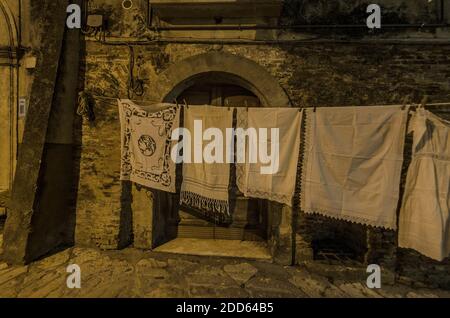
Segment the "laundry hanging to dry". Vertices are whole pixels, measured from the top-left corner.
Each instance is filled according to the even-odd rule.
[[[441,119],[427,110],[419,108],[411,121],[411,129],[414,133],[413,138],[413,156],[408,172],[404,195],[399,222],[399,246],[414,249],[427,256],[436,260],[441,261],[450,255],[450,122]]]
[[[367,225],[389,229],[396,229],[396,214],[399,198],[399,190],[408,111],[408,107],[398,107],[373,106],[369,107],[341,107],[319,108],[315,111],[308,109],[306,113],[306,125],[305,148],[302,173],[301,207],[307,213],[316,213],[334,218]]]
[[[237,128],[246,129],[248,137],[246,144],[246,153],[245,163],[236,163],[236,182],[240,191],[247,197],[265,199],[292,206],[296,183],[296,177],[298,168],[301,137],[301,126],[303,114],[303,110],[288,108],[251,108],[249,109],[239,108],[237,112]],[[277,153],[274,173],[262,174],[261,167],[267,164],[262,162],[261,157],[256,163],[252,163],[249,159],[250,151],[250,146],[258,141],[265,140],[265,136],[261,136],[261,128],[265,131],[265,135],[268,137],[267,144],[263,152],[272,151],[278,152]],[[278,130],[276,136],[272,130],[272,128]],[[250,133],[249,129],[254,129],[254,135]],[[279,147],[272,147],[276,141]]]
[[[179,128],[180,122],[180,108],[172,104],[158,104],[150,106],[139,106],[129,100],[118,100],[121,128],[121,180],[131,181],[150,188],[176,193],[176,165],[171,158],[171,150],[175,143],[171,139],[173,129]]]
[[[201,158],[201,163],[195,163],[195,159],[192,163],[183,162],[183,179],[180,197],[180,203],[185,206],[192,208],[199,212],[208,219],[218,223],[227,223],[231,222],[229,189],[230,185],[230,164],[225,162],[223,163],[218,162],[208,163]],[[196,106],[192,107],[185,107],[184,112],[184,128],[191,133],[196,131],[196,122],[201,123],[202,133],[210,128],[220,130],[221,136],[227,136],[227,129],[232,129],[233,119],[233,109],[223,107],[203,106]],[[195,142],[196,137],[192,136],[194,140],[191,144],[191,154],[199,153],[203,156],[204,145],[209,143],[203,140],[203,136],[197,136],[201,142]]]

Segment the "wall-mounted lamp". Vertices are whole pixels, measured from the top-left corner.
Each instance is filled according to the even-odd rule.
[[[133,6],[133,2],[130,0],[126,0],[122,1],[122,7],[127,10],[131,9]]]

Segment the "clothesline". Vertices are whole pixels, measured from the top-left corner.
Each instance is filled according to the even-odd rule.
[[[421,104],[419,103],[410,103],[404,105],[400,104],[396,104],[376,105],[366,105],[367,107],[374,106],[387,107],[404,106],[411,107],[418,106]],[[427,103],[423,106],[425,107],[450,107],[450,102],[441,102],[439,103]],[[90,95],[95,99],[99,99],[110,100],[115,102],[119,99],[130,99],[128,98],[110,97],[106,96],[96,95]],[[162,101],[150,100],[132,100],[133,102],[142,103],[159,103]],[[307,107],[294,107],[292,108],[307,109],[316,108],[327,107],[331,107],[329,106],[311,106]],[[354,106],[339,106],[342,107],[360,107],[358,106],[352,105]],[[178,103],[181,104],[185,104],[183,103]],[[246,106],[241,106],[244,107]]]
[[[191,209],[213,223],[230,224],[233,220],[230,207],[235,205],[235,198],[229,195],[229,188],[236,186],[245,197],[281,203],[295,208],[307,214],[315,214],[359,224],[399,231],[399,246],[413,249],[440,262],[450,254],[448,215],[448,206],[438,204],[449,200],[448,158],[450,127],[446,121],[420,106],[413,112],[400,106],[408,106],[408,101],[381,110],[366,106],[341,108],[327,107],[313,113],[310,109],[305,119],[303,109],[284,107],[274,109],[262,107],[238,108],[235,115],[224,107],[195,106],[185,108],[183,115],[180,107],[173,105],[155,113],[152,106],[140,106],[129,100],[118,101],[121,127],[121,180],[132,181],[147,187],[172,193],[180,193],[180,204]],[[192,143],[190,138],[172,138],[174,130],[183,127],[197,135],[195,122],[201,118],[201,143]],[[402,181],[405,155],[405,138],[409,127],[413,131],[412,156],[406,181]],[[236,137],[237,143],[223,140],[234,136],[226,131],[234,122],[244,138]],[[212,128],[216,129],[216,140],[206,145],[203,130]],[[402,208],[398,217],[401,181],[404,185]],[[234,184],[230,184],[232,163],[236,163]],[[250,127],[260,132],[253,137],[248,134]],[[277,131],[268,139],[267,129]],[[191,154],[196,152],[201,155],[192,161]],[[177,175],[177,164],[182,164],[182,170]],[[433,103],[439,107],[450,103]],[[183,180],[179,189],[176,180]],[[427,104],[424,97],[419,106]],[[267,146],[271,144],[270,155]],[[247,141],[245,130],[249,136]]]

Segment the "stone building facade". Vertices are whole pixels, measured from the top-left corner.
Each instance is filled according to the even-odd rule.
[[[259,236],[267,245],[270,258],[287,265],[317,258],[332,247],[327,241],[341,242],[338,250],[350,251],[350,258],[367,263],[377,263],[400,275],[449,287],[449,261],[434,262],[415,253],[396,248],[396,233],[304,214],[299,211],[267,202],[242,202],[235,212],[244,218],[229,231],[217,229],[183,211],[175,204],[177,197],[142,188],[120,181],[120,127],[116,98],[130,98],[144,104],[162,102],[210,103],[220,106],[280,106],[305,107],[400,104],[408,96],[410,101],[418,102],[427,94],[429,102],[450,102],[450,1],[380,0],[383,27],[379,30],[369,30],[366,25],[368,1],[335,1],[265,0],[250,2],[136,0],[123,2],[115,0],[82,0],[84,29],[81,42],[76,30],[66,30],[58,74],[59,95],[53,102],[46,136],[44,158],[46,180],[38,196],[43,202],[37,214],[47,216],[34,218],[31,227],[46,228],[48,218],[58,215],[52,225],[55,238],[40,244],[29,240],[28,245],[38,244],[30,258],[46,253],[59,244],[72,244],[110,249],[117,249],[132,245],[144,249],[154,249],[178,237],[237,239],[256,234],[246,230],[249,224],[263,230]],[[7,98],[2,93],[0,125],[13,125],[21,119],[6,116],[5,110],[15,114],[18,96],[33,98],[33,91],[16,75],[30,76],[31,72],[14,66],[4,67],[0,70],[15,81]],[[11,151],[1,152],[0,191],[11,189],[14,160],[10,159],[16,148],[7,145],[18,144],[21,128],[18,133],[1,140],[0,146]],[[75,114],[76,94],[80,91],[89,92],[95,120],[84,120]],[[100,28],[85,26],[93,15],[101,16],[102,23]],[[258,213],[263,222],[244,220],[247,213]],[[13,39],[5,39],[2,31],[1,46],[17,47]],[[450,113],[442,108],[432,110],[447,118]],[[35,44],[30,42],[28,56],[32,58]],[[38,9],[31,6],[28,11],[39,17]],[[0,52],[0,58],[16,59]],[[13,1],[2,2],[14,9]],[[59,169],[51,165],[56,162],[62,163]],[[38,25],[32,18],[28,25]],[[18,259],[14,251],[10,260]],[[10,221],[11,229],[17,222]],[[3,165],[9,161],[10,169]]]
[[[16,67],[17,63],[18,32],[15,17],[15,12],[2,1],[1,10],[2,17],[0,20],[1,31],[0,40],[0,59],[1,75],[0,86],[2,93],[0,112],[0,128],[3,133],[1,135],[1,142],[0,159],[2,163],[2,169],[0,169],[0,189],[1,197],[0,202],[5,201],[6,194],[11,188],[14,165],[14,158],[17,148],[13,141],[17,133],[14,129],[14,124],[17,120],[15,117],[16,109],[15,96],[17,96],[17,80],[18,76]],[[0,216],[5,214],[4,202],[0,208]]]

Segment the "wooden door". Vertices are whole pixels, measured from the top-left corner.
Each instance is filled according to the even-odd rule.
[[[203,219],[196,214],[194,210],[182,207],[178,212],[179,219],[178,230],[178,237],[189,238],[217,239],[236,240],[246,240],[255,241],[266,240],[267,236],[267,202],[263,200],[249,199],[244,197],[237,188],[235,182],[232,181],[233,189],[236,199],[234,206],[233,217],[233,223],[228,226],[218,226]],[[230,107],[257,107],[261,106],[260,100],[251,92],[242,87],[228,84],[213,83],[209,82],[196,84],[182,93],[178,98],[179,103],[186,101],[190,105],[207,105]],[[236,174],[234,165],[232,168],[232,176]]]

